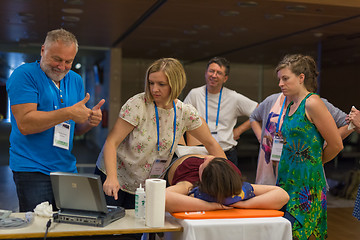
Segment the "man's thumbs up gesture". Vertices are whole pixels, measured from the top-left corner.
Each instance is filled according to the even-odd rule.
[[[103,99],[95,106],[91,109],[87,108],[85,104],[87,103],[90,98],[90,97],[89,93],[87,93],[84,99],[73,105],[71,111],[72,115],[71,119],[77,123],[84,123],[89,120],[89,125],[93,127],[98,125],[102,119],[101,106],[104,104],[105,100]]]
[[[97,126],[101,121],[102,119],[102,113],[101,108],[105,101],[103,98],[102,100],[100,100],[98,104],[92,108],[92,112],[89,118],[89,124],[93,127]]]

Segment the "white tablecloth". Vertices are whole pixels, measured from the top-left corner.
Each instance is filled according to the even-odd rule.
[[[212,219],[198,220],[176,219],[176,221],[184,228],[183,232],[166,233],[166,239],[181,240],[216,240],[235,239],[240,240],[244,239],[249,240],[291,240],[292,238],[291,223],[286,219],[282,217],[270,217],[266,218],[248,218],[226,219]]]

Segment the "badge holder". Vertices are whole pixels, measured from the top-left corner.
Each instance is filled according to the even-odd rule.
[[[55,126],[54,130],[54,134],[53,145],[54,146],[68,150],[69,150],[69,146],[70,132],[71,125],[67,123],[63,122]]]
[[[283,138],[276,135],[275,135],[273,139],[273,143],[272,148],[270,160],[274,161],[279,162],[281,157],[283,146]]]
[[[161,160],[157,159],[153,164],[150,173],[149,178],[158,178],[163,174],[166,164],[167,160]]]
[[[276,127],[276,132],[273,138],[273,140],[271,154],[270,160],[274,161],[275,162],[279,162],[281,158],[282,151],[284,143],[284,142],[283,138],[279,134],[280,122],[284,108],[286,100],[286,95],[279,115],[278,120]]]

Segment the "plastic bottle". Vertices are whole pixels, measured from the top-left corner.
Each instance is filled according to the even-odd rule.
[[[136,218],[140,218],[144,219],[145,217],[145,205],[146,197],[145,193],[144,188],[143,189],[140,183],[140,187],[136,189],[135,196],[135,216]]]

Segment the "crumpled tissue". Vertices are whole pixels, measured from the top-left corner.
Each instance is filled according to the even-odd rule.
[[[39,204],[35,207],[34,212],[37,215],[43,217],[51,217],[53,216],[52,205],[53,204],[48,204],[50,203],[46,201]]]

